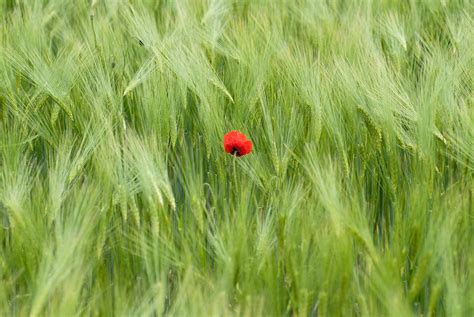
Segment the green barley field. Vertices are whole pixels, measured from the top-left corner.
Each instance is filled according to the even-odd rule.
[[[363,316],[474,316],[474,1],[464,0],[0,0],[0,316]],[[224,151],[223,136],[233,129],[244,133],[253,145],[251,153],[242,157]]]

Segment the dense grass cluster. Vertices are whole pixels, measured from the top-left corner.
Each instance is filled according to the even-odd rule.
[[[474,5],[471,1],[319,0],[152,0],[130,1],[0,0],[0,261],[0,315],[63,316],[163,316],[474,316]],[[252,154],[240,158],[224,153],[221,137],[233,128],[244,132],[255,144]]]

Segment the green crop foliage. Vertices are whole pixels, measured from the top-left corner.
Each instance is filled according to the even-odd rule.
[[[136,0],[78,1],[54,0],[0,0],[0,271],[0,316],[474,316],[474,2],[466,0]],[[238,129],[253,141],[253,153],[238,158],[223,152],[223,134]]]

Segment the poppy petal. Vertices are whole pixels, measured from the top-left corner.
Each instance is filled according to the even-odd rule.
[[[235,130],[233,130],[224,135],[224,148],[225,152],[233,155],[240,156],[245,155],[250,153],[252,149],[252,142],[248,140],[245,135]]]

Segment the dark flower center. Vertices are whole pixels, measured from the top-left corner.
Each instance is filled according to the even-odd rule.
[[[240,156],[239,150],[235,147],[233,147],[232,150],[232,155]]]

